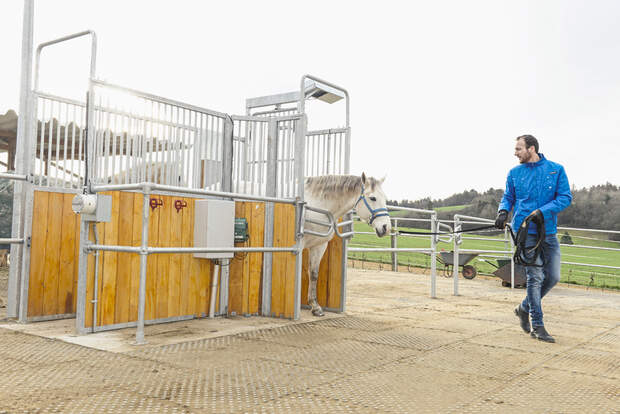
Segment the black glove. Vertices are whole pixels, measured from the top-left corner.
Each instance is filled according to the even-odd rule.
[[[495,223],[496,228],[501,230],[505,228],[506,223],[508,216],[508,211],[503,209],[498,212]]]

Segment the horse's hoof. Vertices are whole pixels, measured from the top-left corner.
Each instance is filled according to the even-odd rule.
[[[324,316],[324,311],[323,313],[322,309],[313,309],[312,312],[313,315],[316,316],[320,317]]]

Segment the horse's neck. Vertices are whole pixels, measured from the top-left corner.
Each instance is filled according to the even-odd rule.
[[[352,209],[353,209],[360,194],[355,193],[351,193],[348,195],[344,195],[341,197],[316,198],[311,195],[306,193],[305,196],[305,200],[309,206],[321,208],[329,211],[337,218],[341,217]]]

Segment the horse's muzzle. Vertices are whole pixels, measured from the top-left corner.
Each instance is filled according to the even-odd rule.
[[[378,237],[382,237],[386,235],[388,232],[388,228],[387,224],[385,224],[379,228],[375,228],[375,231]]]

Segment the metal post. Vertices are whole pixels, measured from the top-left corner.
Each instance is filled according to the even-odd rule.
[[[84,221],[82,217],[80,217],[80,238],[79,243],[78,276],[76,311],[76,332],[79,334],[85,334],[90,331],[85,326],[86,305],[87,273],[88,254],[87,247],[90,236],[90,227],[89,222]],[[96,322],[93,319],[93,330]],[[95,252],[95,254],[99,254],[99,252]]]
[[[149,219],[150,213],[150,208],[149,204],[150,198],[150,188],[148,185],[144,187],[143,202],[142,232],[140,258],[140,276],[139,293],[138,316],[135,345],[139,345],[146,344],[144,336],[145,310],[146,292],[147,261],[148,257]]]
[[[278,139],[277,122],[274,118],[270,118],[268,126],[267,161],[266,196],[271,197],[275,197],[276,193],[277,177],[277,149]],[[270,316],[271,312],[271,298],[272,288],[271,284],[272,278],[272,253],[263,253],[263,273],[262,296],[262,307],[261,311],[263,316]],[[274,215],[274,204],[270,202],[265,202],[265,209],[264,247],[273,247]]]
[[[26,132],[32,104],[32,100],[30,92],[32,88],[33,29],[34,25],[34,0],[24,0],[21,64],[20,98],[15,160],[15,171],[19,174],[30,174],[29,164],[30,160],[29,148],[29,137]],[[10,250],[11,260],[9,275],[7,297],[7,317],[18,317],[18,311],[20,307],[22,270],[22,257],[28,246],[24,244],[11,244]],[[29,184],[15,181],[14,185],[12,223],[12,233],[11,238],[24,238],[24,213],[26,201],[25,194],[30,192]]]
[[[509,239],[511,255],[510,254],[511,262],[511,290],[514,289],[514,275],[515,271],[514,256],[514,242],[511,237],[507,236],[505,236]],[[507,234],[509,230],[505,229],[505,233]]]
[[[209,306],[209,313],[208,317],[212,319],[214,317],[217,286],[219,274],[220,266],[217,260],[214,267],[214,274],[212,275],[211,286],[211,292]]]
[[[295,206],[295,232],[296,246],[297,250],[295,254],[295,278],[294,301],[294,320],[298,320],[300,316],[301,304],[302,265],[303,263],[303,243],[304,211],[304,202],[298,197]]]
[[[453,279],[454,283],[453,292],[454,297],[459,295],[458,290],[458,281],[459,253],[459,249],[460,239],[459,234],[455,234],[454,238],[453,261]],[[461,229],[460,221],[458,217],[454,217],[454,231],[456,232]]]
[[[391,253],[392,259],[392,271],[397,272],[398,270],[398,253],[395,251]],[[397,248],[398,244],[397,237],[398,237],[398,233],[397,231],[393,231],[390,235],[391,239],[391,248]],[[396,229],[398,225],[398,219],[394,219],[394,224],[393,228]]]
[[[431,287],[430,298],[436,298],[436,255],[438,235],[431,235],[431,250],[432,248],[431,257]],[[437,214],[433,213],[431,216],[431,233],[438,233]]]

